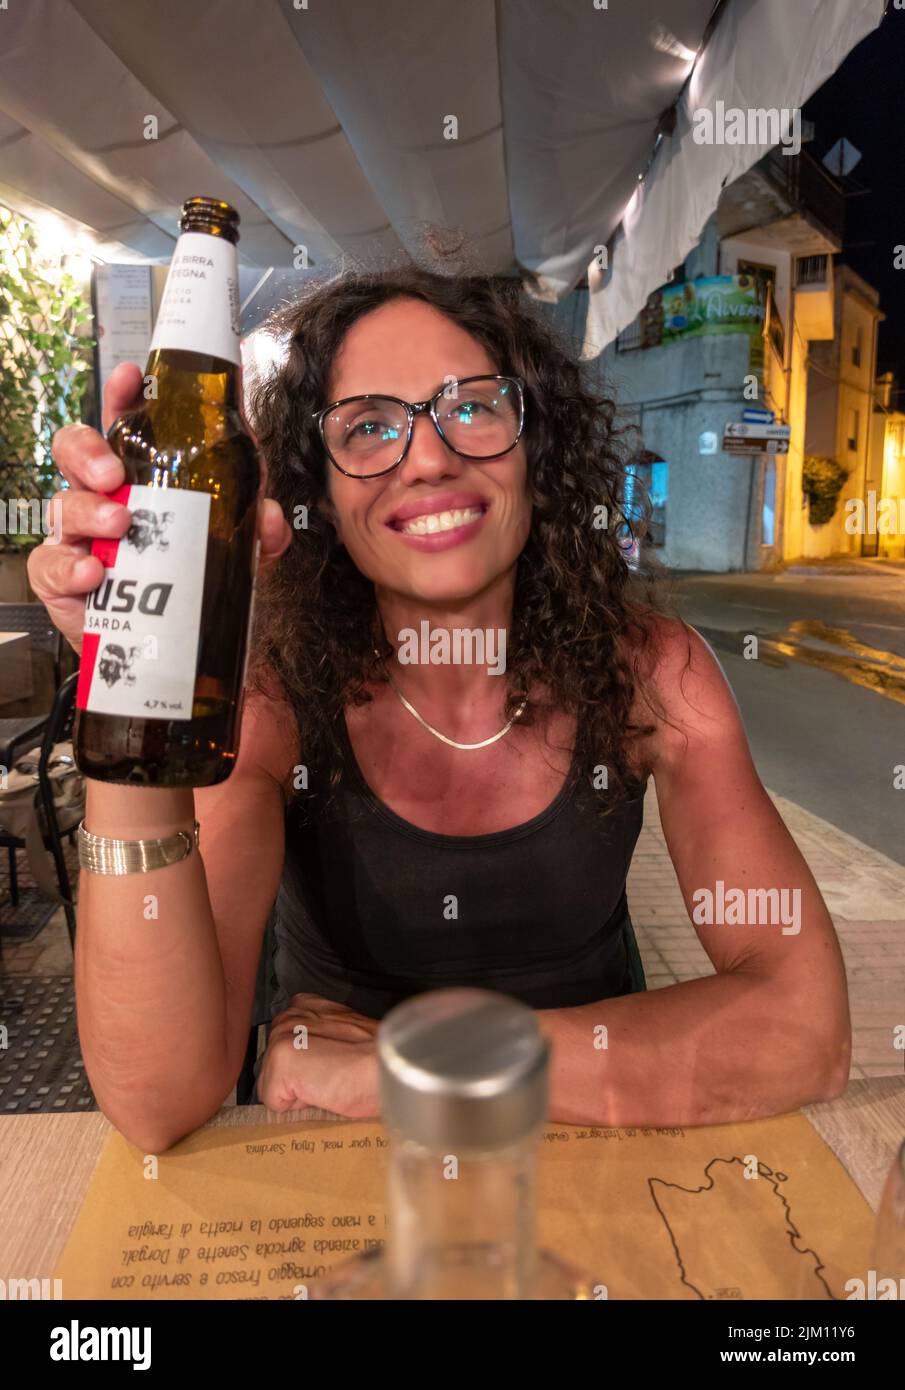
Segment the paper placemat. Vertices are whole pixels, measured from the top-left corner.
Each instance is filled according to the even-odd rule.
[[[542,1136],[538,1185],[539,1243],[580,1269],[612,1299],[845,1299],[847,1280],[866,1277],[874,1227],[873,1213],[844,1169],[802,1114],[748,1123],[684,1129],[611,1129],[550,1125]],[[58,1270],[63,1298],[180,1299],[299,1299],[312,1283],[352,1256],[387,1239],[384,1187],[388,1141],[381,1124],[371,1121],[203,1128],[160,1157],[142,1155],[116,1133],[107,1141]]]

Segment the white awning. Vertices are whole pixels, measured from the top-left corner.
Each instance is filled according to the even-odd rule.
[[[240,256],[248,266],[319,267],[343,258],[377,263],[403,249],[436,266],[523,274],[536,295],[558,300],[583,277],[596,249],[612,239],[655,147],[658,122],[681,95],[714,9],[714,0],[544,0],[380,0],[313,0],[297,9],[292,0],[28,0],[3,10],[0,39],[0,199],[27,213],[53,212],[75,240],[90,241],[103,259],[168,259],[182,202],[192,193],[211,193],[234,202],[242,218]],[[661,140],[602,292],[593,296],[595,333],[613,336],[696,240],[725,180],[736,176],[764,151],[750,147],[694,146],[690,132],[690,106],[718,97],[747,106],[799,105],[882,17],[884,0],[726,0],[681,103],[677,131]]]
[[[883,0],[753,0],[746,4],[728,4],[677,105],[673,136],[659,142],[651,166],[624,211],[607,272],[589,271],[590,290],[585,357],[594,356],[632,322],[650,293],[663,283],[697,243],[723,189],[756,163],[778,140],[751,140],[770,124],[757,114],[799,108],[838,68],[850,50],[883,19]],[[746,143],[706,143],[700,137],[708,133],[701,111],[711,113],[710,134],[725,137],[740,131],[743,113]],[[795,143],[792,131],[787,128],[790,153]]]

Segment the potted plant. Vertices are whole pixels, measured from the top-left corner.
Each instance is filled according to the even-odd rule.
[[[52,435],[60,426],[77,421],[91,366],[93,341],[79,332],[91,317],[91,307],[78,280],[63,267],[60,255],[55,258],[42,250],[36,228],[7,207],[0,206],[0,598],[19,602],[26,597],[25,561],[29,548],[43,540],[42,505],[61,484],[51,454]]]
[[[802,492],[809,505],[809,522],[813,525],[822,525],[830,521],[835,513],[840,493],[850,474],[832,457],[808,455],[803,459]]]

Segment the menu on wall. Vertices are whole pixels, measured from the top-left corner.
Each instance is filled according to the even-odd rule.
[[[153,330],[153,266],[138,264],[105,264],[97,267],[95,273],[96,334],[98,345],[98,389],[101,400],[106,382],[115,367],[122,362],[134,362],[144,367]]]

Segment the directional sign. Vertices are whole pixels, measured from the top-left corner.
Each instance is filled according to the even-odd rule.
[[[723,449],[725,453],[734,456],[750,455],[754,456],[764,453],[770,455],[785,455],[789,452],[782,441],[768,441],[763,445],[747,444],[740,447]]]
[[[722,447],[725,453],[741,455],[764,453],[784,455],[788,453],[789,443],[788,439],[753,439],[724,437]]]
[[[775,413],[771,410],[765,409],[745,408],[742,413],[743,422],[772,425],[775,420]]]
[[[732,454],[758,454],[783,455],[788,453],[791,428],[787,425],[773,423],[774,415],[772,411],[757,411],[752,409],[743,411],[744,418],[742,422],[729,422],[725,424],[722,442],[722,451]],[[770,419],[751,419],[750,416],[764,416]]]
[[[766,439],[789,440],[791,432],[791,426],[783,425],[729,422],[725,426],[724,434],[726,438],[753,439]]]

